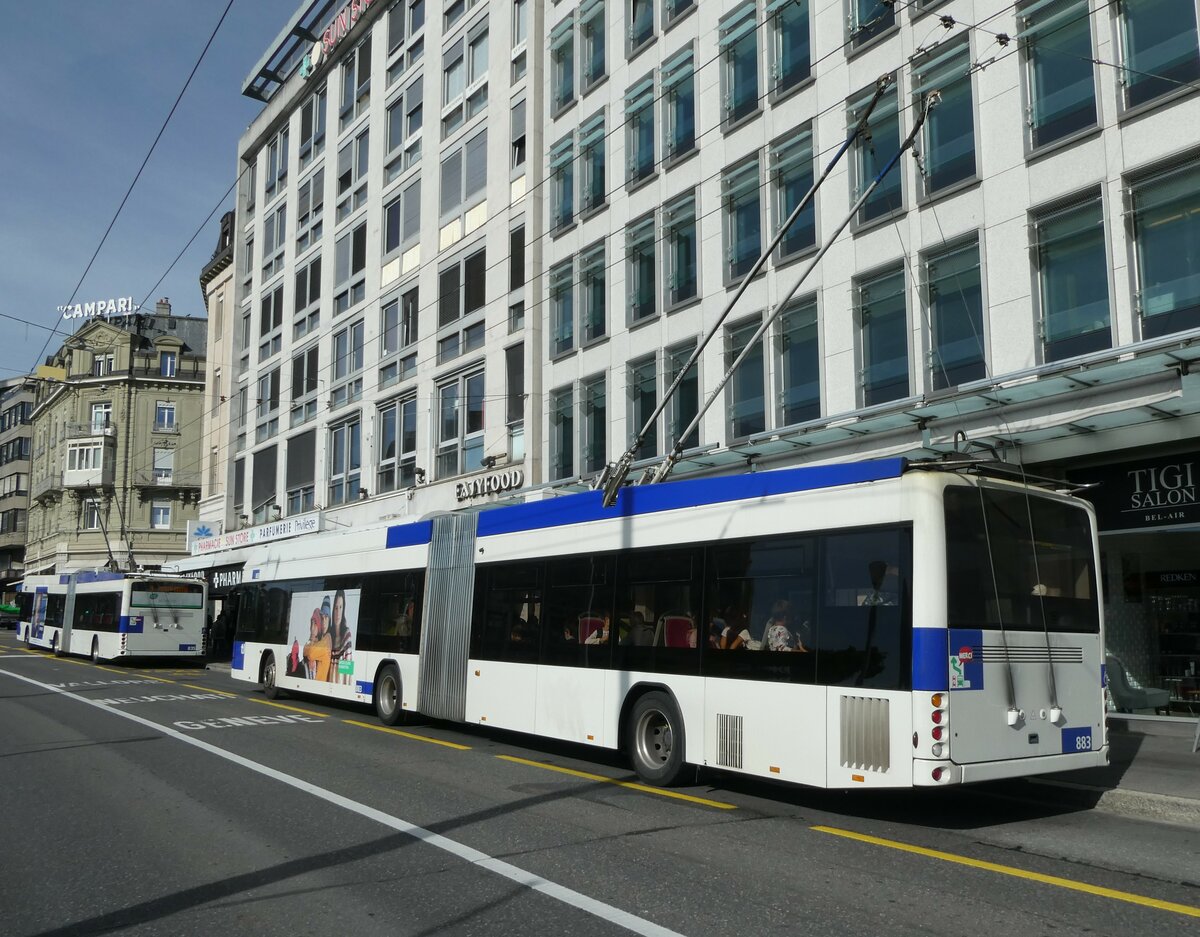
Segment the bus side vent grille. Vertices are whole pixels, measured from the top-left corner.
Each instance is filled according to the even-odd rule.
[[[1006,648],[1002,645],[974,645],[975,659],[987,663],[1003,663],[1006,659],[1012,663],[1043,663],[1050,661],[1057,663],[1084,663],[1083,648],[1079,646],[1052,646],[1048,649],[1044,646],[1010,646]]]
[[[840,759],[842,767],[882,772],[888,771],[890,767],[890,731],[889,700],[885,699],[842,696],[840,703]]]
[[[743,717],[738,715],[717,714],[717,733],[716,764],[723,767],[743,768]]]

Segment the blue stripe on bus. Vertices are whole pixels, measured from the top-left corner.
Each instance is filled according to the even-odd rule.
[[[431,541],[432,527],[432,521],[422,521],[414,523],[392,526],[387,529],[386,548],[390,549],[406,546],[427,544]]]
[[[86,583],[111,581],[124,579],[125,574],[119,573],[100,571],[82,571],[69,574],[60,574],[59,582],[64,585],[68,584],[73,576],[76,583]]]
[[[357,681],[355,686],[358,694],[370,696],[373,692],[373,683],[366,681]]]
[[[244,669],[245,661],[245,642],[241,641],[234,641],[233,646],[231,665],[231,669],[237,671]]]
[[[1107,688],[1107,681],[1106,664],[1101,662],[1100,669],[1100,682],[1101,688]]]
[[[940,628],[913,628],[912,670],[912,686],[914,691],[944,691],[948,689],[948,680],[947,631]]]
[[[135,616],[121,615],[119,621],[118,632],[125,634],[138,633],[136,634],[144,633],[144,617],[139,615]]]
[[[602,491],[592,491],[484,511],[479,514],[477,532],[479,537],[561,526],[620,517],[629,517],[726,502],[752,500],[780,494],[842,486],[899,477],[906,463],[902,458],[810,467],[621,488],[614,507],[604,508]]]

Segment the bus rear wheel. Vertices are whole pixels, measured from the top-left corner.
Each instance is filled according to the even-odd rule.
[[[398,669],[390,664],[381,669],[373,690],[374,708],[379,719],[384,725],[393,726],[400,724],[403,717],[401,702],[401,687]]]
[[[54,633],[51,638],[51,649],[55,656],[62,657],[63,653],[59,646],[58,638],[59,638],[58,633]]]
[[[100,661],[98,638],[94,637],[92,642],[91,651],[91,659],[94,664],[98,664]]]
[[[683,720],[673,699],[665,693],[653,691],[639,698],[630,712],[627,732],[628,750],[635,771],[644,782],[659,786],[671,786],[678,781],[684,766],[685,738]]]
[[[269,699],[273,700],[279,698],[281,692],[277,684],[277,669],[274,654],[269,651],[263,664],[261,682],[264,695]]]

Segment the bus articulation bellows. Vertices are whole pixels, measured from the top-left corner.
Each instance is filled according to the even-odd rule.
[[[1106,764],[1102,618],[1094,515],[1087,503],[1061,491],[1008,478],[977,463],[918,463],[898,459],[793,469],[625,488],[609,509],[593,491],[355,531],[341,531],[263,545],[245,552],[243,583],[231,597],[238,624],[232,675],[262,684],[269,696],[284,690],[369,702],[389,725],[412,713],[623,750],[646,782],[672,784],[687,763],[829,788],[935,786]]]

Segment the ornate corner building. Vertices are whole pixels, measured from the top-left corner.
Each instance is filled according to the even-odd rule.
[[[172,315],[169,302],[160,299],[153,314],[136,313],[87,321],[40,367],[32,410],[31,486],[25,561],[26,572],[60,572],[88,569],[153,569],[184,554],[188,521],[196,520],[199,499],[207,321]]]

